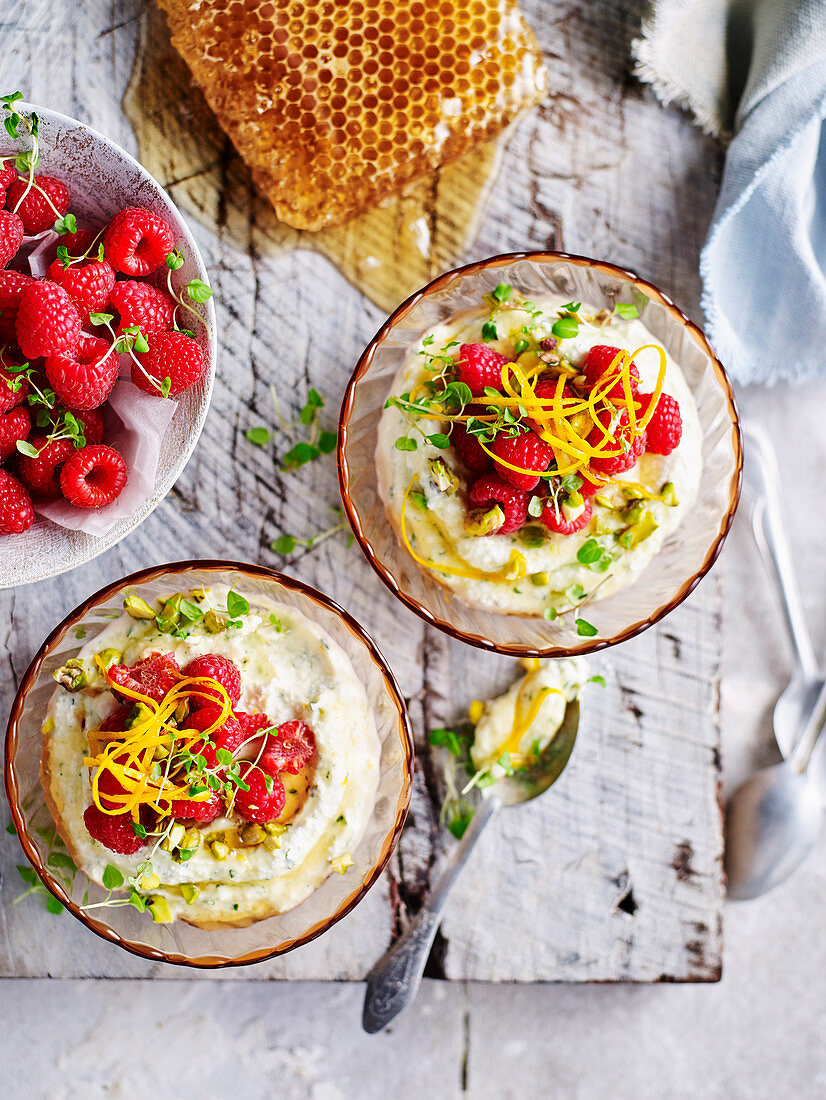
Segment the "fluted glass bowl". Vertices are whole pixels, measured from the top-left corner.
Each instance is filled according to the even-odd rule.
[[[557,657],[600,650],[634,636],[673,610],[708,572],[720,551],[738,503],[743,451],[731,384],[703,332],[654,285],[612,264],[560,253],[541,252],[498,256],[445,273],[398,307],[365,350],[348,384],[341,409],[338,450],[339,481],[345,510],[359,544],[377,574],[398,598],[427,622],[477,647],[511,655]],[[504,280],[530,300],[549,293],[611,310],[618,301],[636,304],[642,321],[680,365],[696,401],[702,433],[703,470],[697,499],[681,524],[633,584],[588,607],[588,619],[599,631],[593,638],[578,637],[571,615],[550,622],[542,618],[493,612],[468,605],[416,564],[396,535],[379,492],[374,452],[381,414],[407,350],[427,329],[472,306]]]
[[[25,853],[44,885],[81,921],[95,933],[143,958],[205,968],[248,964],[278,955],[310,941],[337,922],[361,900],[386,865],[400,833],[409,804],[413,767],[413,746],[406,706],[392,673],[370,637],[348,613],[309,585],[258,566],[219,561],[194,561],[165,565],[135,573],[101,590],[75,609],[48,637],[27,670],[13,704],[6,737],[5,782],[13,820]],[[81,910],[86,890],[91,902],[102,900],[106,893],[80,872],[72,882],[49,862],[49,834],[52,821],[40,783],[41,726],[50,695],[55,688],[52,672],[79,651],[78,628],[85,630],[84,645],[122,611],[124,590],[133,587],[147,600],[183,587],[201,587],[211,585],[236,585],[244,595],[264,595],[297,610],[328,633],[343,648],[366,692],[381,743],[380,776],[372,815],[346,874],[333,874],[297,908],[246,927],[206,931],[181,922],[158,924],[129,906]]]

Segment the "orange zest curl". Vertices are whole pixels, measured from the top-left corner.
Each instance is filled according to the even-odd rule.
[[[170,814],[171,802],[178,800],[201,801],[211,796],[211,790],[190,797],[191,776],[179,780],[164,772],[163,762],[180,749],[188,750],[211,737],[233,713],[231,701],[222,685],[211,677],[184,677],[168,692],[160,703],[140,692],[113,683],[106,675],[110,685],[117,693],[142,705],[149,713],[124,732],[95,730],[89,734],[90,755],[83,760],[84,765],[94,770],[91,780],[93,802],[102,812],[114,816],[129,812],[137,822],[142,806],[148,806],[162,816]],[[180,703],[189,699],[216,701],[216,693],[220,707],[219,715],[206,730],[179,728],[170,721]],[[99,782],[104,773],[110,774],[123,789],[123,793],[105,793],[103,805]],[[161,775],[152,774],[156,761],[161,763]],[[159,761],[154,758],[158,749],[162,750]]]

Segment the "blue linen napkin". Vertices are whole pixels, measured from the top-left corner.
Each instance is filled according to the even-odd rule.
[[[826,16],[825,0],[657,0],[635,47],[638,75],[651,83],[661,100],[685,105],[708,131],[730,140],[721,189],[700,261],[707,332],[727,369],[742,384],[826,375]]]

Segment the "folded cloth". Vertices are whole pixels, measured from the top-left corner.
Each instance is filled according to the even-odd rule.
[[[677,102],[691,111],[705,130],[729,141],[721,190],[700,262],[706,328],[726,368],[740,382],[769,382],[826,373],[826,75],[826,2],[813,0],[656,0],[635,49],[638,76],[651,83],[662,102]]]

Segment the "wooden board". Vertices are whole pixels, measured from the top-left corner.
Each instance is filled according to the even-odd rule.
[[[221,348],[213,406],[200,445],[175,489],[149,520],[123,544],[66,577],[0,595],[6,657],[0,675],[6,705],[36,646],[64,613],[101,584],[141,566],[185,557],[223,556],[281,566],[330,593],[365,623],[385,652],[408,697],[421,751],[410,824],[387,873],[359,908],[327,936],[290,956],[227,977],[361,978],[419,904],[439,859],[444,837],[437,823],[438,768],[422,741],[425,730],[460,716],[469,701],[516,676],[516,664],[450,642],[395,603],[342,533],[284,562],[268,546],[279,533],[308,536],[336,522],[337,482],[330,458],[282,475],[277,457],[291,444],[280,434],[273,449],[251,447],[242,432],[255,424],[277,427],[271,384],[288,419],[294,418],[311,384],[325,394],[325,427],[333,427],[343,387],[360,351],[385,315],[316,248],[339,255],[354,278],[364,269],[358,230],[321,245],[291,232],[280,238],[224,140],[203,126],[203,105],[165,56],[158,63],[169,80],[128,103],[156,172],[191,219],[215,286]],[[449,906],[429,972],[452,978],[491,980],[716,980],[721,967],[722,855],[717,709],[720,651],[717,584],[712,576],[666,623],[593,663],[609,677],[607,689],[590,688],[575,756],[559,785],[538,804],[502,814],[484,839]],[[642,4],[606,0],[575,6],[560,0],[529,0],[524,6],[549,61],[548,100],[509,137],[475,242],[467,244],[468,205],[439,202],[439,175],[398,201],[393,223],[426,216],[432,229],[413,282],[455,261],[514,249],[555,247],[604,257],[642,272],[698,317],[697,257],[719,182],[720,150],[676,112],[666,111],[626,75],[628,44],[638,27]],[[164,46],[156,21],[138,0],[91,0],[81,7],[31,0],[6,18],[1,85],[90,122],[136,154],[140,148],[121,105],[140,50],[147,65]],[[0,975],[181,977],[181,971],[145,964],[98,940],[70,918],[49,916],[36,897],[15,904],[21,855],[13,838],[1,835]],[[176,140],[183,114],[194,138],[185,155]],[[496,158],[480,152],[474,172],[478,182]]]

